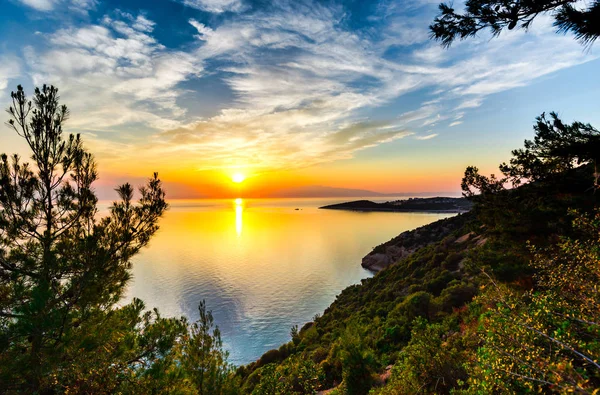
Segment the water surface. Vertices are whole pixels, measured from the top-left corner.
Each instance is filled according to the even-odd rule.
[[[318,210],[319,206],[345,201],[338,199],[189,200],[170,201],[171,207],[160,223],[160,229],[148,246],[134,259],[133,280],[129,286],[127,298],[139,297],[150,307],[158,307],[164,316],[185,316],[198,319],[197,303],[204,299],[220,328],[225,346],[230,352],[230,361],[237,365],[251,362],[267,351],[289,341],[291,325],[302,325],[324,310],[344,288],[372,275],[360,266],[361,259],[374,247],[402,232],[453,215],[420,213],[370,213],[333,210]]]

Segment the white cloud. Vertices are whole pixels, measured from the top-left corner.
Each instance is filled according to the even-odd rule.
[[[461,42],[447,50],[429,41],[427,27],[432,15],[407,16],[391,2],[380,15],[381,31],[352,31],[348,29],[348,12],[339,6],[324,6],[317,2],[272,2],[267,8],[217,17],[203,22],[193,18],[187,21],[195,30],[195,43],[178,50],[166,48],[153,35],[155,24],[144,16],[115,12],[98,24],[62,29],[49,36],[47,49],[39,51],[28,49],[28,64],[35,84],[49,82],[58,84],[65,102],[72,107],[72,125],[86,131],[120,131],[118,143],[102,137],[91,137],[105,157],[118,158],[117,154],[150,160],[158,155],[174,164],[202,169],[243,165],[264,168],[305,166],[352,156],[356,151],[414,134],[417,140],[433,139],[437,134],[422,131],[444,120],[451,120],[448,126],[459,125],[466,112],[482,105],[488,96],[514,87],[528,85],[543,75],[593,59],[572,38],[555,35],[545,25],[528,33],[512,32],[492,41],[484,38]],[[226,85],[233,99],[219,104],[217,110],[203,118],[189,112],[181,97],[207,94],[183,90],[182,82],[207,75]],[[416,90],[428,91],[431,96],[410,112],[400,108],[386,120],[375,122],[369,120],[370,111]],[[184,0],[188,6],[215,13],[246,11],[240,0]],[[410,9],[421,7],[418,2],[410,2]]]
[[[221,13],[229,11],[232,12],[238,12],[243,10],[244,6],[241,0],[180,0],[184,5],[204,11],[215,13]]]
[[[101,130],[108,131],[137,124],[157,129],[176,127],[186,111],[177,104],[177,99],[183,92],[176,87],[179,83],[202,72],[202,67],[190,53],[168,50],[151,36],[154,23],[143,16],[134,17],[128,14],[121,14],[122,19],[103,18],[103,25],[90,25],[77,28],[60,29],[48,37],[49,49],[45,51],[38,51],[31,48],[26,48],[26,58],[34,84],[53,83],[59,87],[63,100],[71,107],[72,117],[69,126],[84,130]]]
[[[437,132],[432,134],[425,135],[419,136],[415,136],[415,139],[420,140],[427,140],[432,139],[438,136]]]
[[[451,122],[449,125],[449,127],[452,127],[457,126],[463,123],[462,121],[453,121],[455,122]]]
[[[94,9],[97,4],[97,0],[17,0],[24,5],[32,8],[38,11],[45,12],[50,12],[61,7],[66,7],[74,11],[79,12],[86,12],[89,10]]]
[[[160,147],[171,155],[194,158],[193,163],[201,169],[244,165],[262,168],[302,166],[349,157],[358,150],[410,135],[417,130],[451,119],[449,126],[459,125],[466,111],[481,106],[486,96],[529,83],[545,73],[589,60],[576,43],[554,35],[539,36],[534,35],[457,45],[450,51],[428,42],[426,17],[412,18],[397,17],[390,22],[380,39],[344,29],[345,10],[337,7],[326,7],[318,4],[282,2],[268,10],[235,16],[212,28],[192,18],[189,23],[196,29],[199,47],[194,56],[201,61],[217,59],[224,64],[222,78],[234,95],[234,101],[223,107],[217,115],[160,134],[156,137]],[[424,87],[438,91],[436,97],[418,108],[377,124],[357,118],[357,114],[387,103],[398,97]],[[532,64],[551,57],[552,53],[569,54],[558,66],[532,68]],[[391,58],[386,54],[390,47],[417,45],[408,55]],[[437,137],[437,132],[414,137],[423,140]]]
[[[444,48],[437,43],[433,43],[421,49],[417,50],[412,54],[415,60],[419,62],[432,63],[438,63],[448,58],[449,54],[447,49]]]
[[[152,21],[148,19],[143,15],[138,15],[135,19],[132,27],[136,30],[146,32],[152,32],[154,29],[155,23]]]
[[[21,75],[21,69],[19,60],[14,56],[7,56],[0,57],[0,92],[3,96],[2,99],[4,99],[4,91],[8,86],[9,82],[15,79]]]
[[[467,99],[461,102],[455,109],[455,110],[468,109],[476,108],[481,106],[484,100],[480,97],[475,97],[477,98],[473,98]]]
[[[198,32],[198,36],[196,36],[198,39],[203,40],[207,40],[209,37],[213,32],[213,30],[202,23],[199,22],[194,19],[190,19],[189,22]]]
[[[58,1],[59,0],[18,0],[25,5],[35,9],[39,11],[48,11],[52,10]]]
[[[399,116],[398,120],[407,124],[430,117],[437,113],[440,109],[439,107],[431,105],[425,105],[418,109],[404,113]]]
[[[34,8],[39,11],[49,11],[53,9],[55,4],[58,1],[48,0],[20,0],[21,2],[22,3],[29,7]]]

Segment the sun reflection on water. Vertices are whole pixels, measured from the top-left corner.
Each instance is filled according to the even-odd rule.
[[[237,198],[236,200],[235,198],[235,214],[236,232],[238,236],[241,236],[243,224],[243,201],[241,198]]]

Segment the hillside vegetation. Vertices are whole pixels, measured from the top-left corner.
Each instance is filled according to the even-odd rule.
[[[436,221],[437,222],[422,226],[413,230],[406,231],[386,242],[374,247],[372,251],[363,258],[361,265],[366,269],[376,272],[381,270],[412,254],[420,249],[429,245],[440,241],[451,234],[462,233],[465,223],[474,217],[472,215],[464,214],[453,217]]]
[[[484,177],[473,166],[466,170],[462,188],[476,205],[471,212],[420,228],[419,235],[433,228],[431,239],[423,242],[424,246],[358,285],[346,288],[323,314],[301,328],[292,328],[292,341],[266,353],[255,363],[239,368],[236,374],[243,379],[242,393],[311,393],[316,390],[334,389],[332,393],[351,394],[382,394],[472,392],[574,391],[591,393],[600,386],[600,343],[598,279],[600,274],[599,245],[600,215],[594,211],[598,202],[595,179],[595,156],[587,154],[600,139],[598,131],[584,124],[563,125],[555,115],[549,120],[543,116],[538,118],[535,141],[525,141],[526,149],[514,151],[511,163],[501,165],[502,178]],[[436,232],[448,220],[455,224],[449,232]]]

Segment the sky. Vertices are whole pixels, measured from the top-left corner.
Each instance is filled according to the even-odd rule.
[[[171,198],[218,197],[268,197],[281,190],[311,186],[366,189],[385,193],[460,192],[460,179],[467,165],[477,165],[484,173],[497,172],[498,164],[510,158],[510,151],[532,136],[534,119],[543,112],[557,111],[565,121],[579,120],[600,126],[599,47],[583,47],[570,35],[556,34],[549,16],[539,16],[529,31],[508,31],[493,39],[486,33],[444,48],[429,39],[428,27],[435,17],[439,0],[373,1],[123,0],[2,0],[0,7],[0,107],[7,108],[11,90],[21,83],[29,93],[42,84],[54,84],[72,113],[65,131],[81,134],[88,149],[95,155],[101,176],[95,187],[101,198],[110,196],[115,185],[128,181],[138,185],[157,170]],[[22,141],[5,126],[0,127],[0,152],[28,154]],[[231,182],[238,172],[246,178],[241,184]]]

